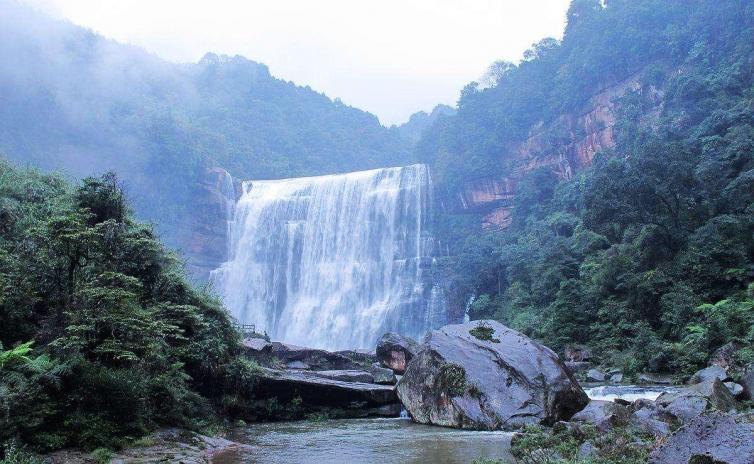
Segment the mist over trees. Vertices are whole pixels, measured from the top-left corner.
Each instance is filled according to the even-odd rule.
[[[198,63],[174,64],[64,22],[50,20],[10,0],[0,0],[0,148],[12,161],[0,163],[0,444],[14,438],[41,451],[67,447],[119,447],[163,425],[197,429],[241,418],[258,420],[251,392],[258,368],[240,356],[239,336],[218,299],[188,284],[179,259],[158,238],[161,232],[170,246],[182,218],[192,213],[192,189],[206,168],[220,165],[239,178],[282,178],[424,162],[431,166],[434,188],[442,201],[458,195],[469,180],[508,177],[517,166],[509,148],[540,132],[545,145],[517,186],[509,227],[483,231],[479,215],[457,215],[437,207],[432,232],[447,251],[438,257],[448,291],[467,299],[472,293],[471,319],[494,318],[558,350],[585,344],[597,362],[631,375],[651,371],[685,375],[707,364],[713,352],[726,345],[736,348],[733,362],[740,366],[754,361],[754,4],[749,0],[573,0],[563,40],[545,39],[532,46],[520,63],[494,62],[479,83],[469,83],[461,92],[457,111],[441,106],[430,114],[418,113],[403,127],[383,128],[374,116],[306,88],[274,78],[264,65],[242,58],[208,54]],[[628,78],[639,84],[615,100],[615,147],[598,151],[590,168],[565,175],[539,163],[559,151],[572,136],[558,118],[585,112],[593,95]],[[134,213],[157,224],[156,228],[139,221]]]
[[[121,44],[69,23],[53,20],[11,0],[0,0],[0,153],[19,163],[59,170],[77,178],[113,170],[121,177],[140,217],[155,222],[171,245],[180,220],[190,212],[193,187],[207,166],[222,166],[238,178],[283,178],[409,164],[413,159],[407,143],[397,130],[383,128],[375,116],[333,100],[311,89],[273,78],[266,66],[246,59],[208,54],[199,63],[171,64],[136,47]]]

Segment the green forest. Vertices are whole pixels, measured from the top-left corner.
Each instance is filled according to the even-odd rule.
[[[749,0],[573,0],[562,40],[546,39],[534,44],[518,64],[500,61],[491,65],[483,84],[470,83],[461,91],[456,110],[442,106],[413,118],[409,126],[386,128],[372,115],[306,88],[273,77],[264,65],[242,58],[209,54],[196,64],[170,64],[134,47],[117,44],[87,30],[39,17],[8,4],[10,14],[0,18],[0,54],[20,57],[16,63],[0,62],[0,150],[8,158],[0,162],[0,449],[9,442],[40,453],[70,447],[119,449],[166,425],[207,432],[240,420],[258,419],[252,391],[260,366],[244,357],[238,332],[212,287],[198,288],[185,273],[182,255],[172,250],[181,221],[192,213],[193,187],[206,168],[220,165],[238,178],[280,178],[420,163],[430,165],[438,203],[457,197],[468,180],[507,177],[517,168],[512,148],[539,130],[547,142],[540,157],[554,156],[575,136],[561,124],[561,115],[582,115],[597,92],[631,78],[640,84],[616,100],[615,147],[598,152],[591,167],[562,177],[547,166],[530,170],[517,183],[510,226],[482,230],[480,214],[463,214],[435,208],[432,226],[449,252],[438,258],[447,291],[459,302],[475,295],[468,312],[471,319],[495,319],[562,353],[569,347],[588,347],[597,363],[635,377],[641,373],[670,373],[681,382],[706,365],[715,351],[728,344],[734,346],[737,367],[754,362],[754,3]],[[41,26],[23,30],[24,20]]]
[[[249,398],[256,366],[239,356],[239,337],[222,305],[212,296],[187,284],[179,259],[160,244],[151,226],[136,222],[115,175],[87,179],[73,187],[58,175],[47,175],[35,170],[15,169],[6,162],[0,164],[0,410],[0,443],[15,439],[40,451],[71,446],[90,448],[123,446],[164,424],[197,429],[209,427],[237,414]]]
[[[493,67],[498,84],[482,90],[471,83],[460,96],[458,117],[441,119],[419,141],[419,158],[431,164],[440,189],[450,196],[459,190],[461,180],[494,173],[505,175],[509,160],[499,159],[511,142],[522,140],[535,122],[553,123],[561,112],[580,111],[597,88],[637,74],[642,86],[619,99],[615,148],[598,154],[592,167],[562,182],[547,168],[533,170],[518,184],[511,225],[507,230],[483,233],[465,217],[440,213],[437,222],[460,253],[447,259],[446,270],[457,293],[478,295],[471,308],[471,318],[497,318],[559,350],[571,345],[590,345],[601,362],[632,372],[642,371],[688,373],[706,364],[712,351],[731,341],[749,347],[739,352],[742,362],[754,357],[754,127],[754,5],[747,1],[696,1],[691,9],[685,1],[610,1],[607,8],[592,0],[574,1],[563,41],[544,40],[533,47],[519,66],[497,62]],[[564,138],[556,122],[547,128],[553,154]],[[659,111],[651,101],[659,92],[663,97]]]

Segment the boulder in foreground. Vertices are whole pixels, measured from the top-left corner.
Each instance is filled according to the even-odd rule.
[[[418,422],[459,428],[513,430],[532,423],[553,424],[558,421],[568,419],[587,405],[588,397],[555,353],[525,336],[494,321],[477,321],[466,324],[448,325],[431,333],[397,385],[398,395],[411,417]]]

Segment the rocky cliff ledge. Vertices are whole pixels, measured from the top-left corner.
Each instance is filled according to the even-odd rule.
[[[650,100],[659,109],[662,103],[662,93],[653,87],[643,86],[637,74],[628,79],[602,89],[591,98],[582,112],[563,114],[548,124],[538,124],[531,129],[528,138],[521,143],[513,144],[499,156],[500,162],[505,164],[506,176],[471,179],[465,182],[457,196],[446,203],[446,207],[453,213],[483,214],[482,223],[484,228],[507,228],[510,224],[517,184],[527,173],[542,167],[550,169],[560,178],[569,179],[578,171],[590,166],[597,152],[615,147],[615,127],[619,106],[618,100],[630,91],[647,92]]]
[[[210,272],[218,267],[227,260],[228,240],[228,222],[232,217],[234,205],[240,193],[240,185],[228,172],[221,168],[216,167],[207,169],[203,174],[200,181],[194,188],[193,194],[192,215],[181,228],[178,237],[178,244],[186,259],[189,273],[195,278],[201,281],[206,281],[209,277]]]

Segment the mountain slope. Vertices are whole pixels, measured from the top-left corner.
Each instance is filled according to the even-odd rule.
[[[534,46],[519,66],[503,64],[497,84],[484,90],[471,83],[462,93],[457,116],[440,120],[427,131],[418,145],[419,158],[431,164],[443,208],[437,219],[441,237],[452,251],[446,262],[448,285],[459,309],[472,293],[477,297],[470,309],[472,318],[495,317],[560,349],[573,344],[589,344],[597,360],[632,373],[642,370],[688,372],[704,365],[714,351],[729,342],[740,348],[735,363],[754,360],[754,54],[754,6],[750,1],[612,0],[574,0],[563,42],[545,40]]]
[[[339,172],[405,164],[412,160],[407,144],[397,131],[382,127],[375,116],[340,103],[310,89],[274,78],[265,66],[240,57],[226,57],[209,54],[196,64],[170,64],[135,47],[120,44],[70,24],[52,20],[10,0],[0,0],[0,153],[21,164],[30,164],[47,169],[60,169],[76,177],[114,170],[124,181],[140,217],[157,222],[169,245],[183,246],[176,234],[190,214],[196,186],[210,167],[221,166],[239,178],[274,178]]]
[[[407,140],[413,144],[418,143],[425,131],[435,123],[439,118],[446,116],[452,116],[456,114],[455,108],[441,104],[436,106],[429,114],[424,111],[417,112],[411,115],[408,121],[397,127],[399,131]]]

